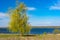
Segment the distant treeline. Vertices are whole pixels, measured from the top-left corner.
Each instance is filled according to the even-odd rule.
[[[60,26],[32,26],[32,28],[60,28]]]

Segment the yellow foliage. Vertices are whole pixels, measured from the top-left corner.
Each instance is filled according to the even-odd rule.
[[[29,32],[30,30],[30,24],[29,26],[27,19],[28,21],[28,18],[25,12],[26,12],[25,8],[24,10],[25,6],[22,2],[16,9],[11,12],[10,19],[9,29],[13,31],[14,32],[20,32],[21,34],[25,34]]]

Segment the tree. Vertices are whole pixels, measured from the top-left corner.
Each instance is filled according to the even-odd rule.
[[[55,34],[60,33],[60,29],[56,28],[55,29],[53,32]]]
[[[30,24],[28,22],[28,18],[26,14],[26,7],[22,2],[20,5],[13,10],[11,11],[9,15],[10,15],[10,19],[9,28],[12,32],[18,32],[22,34],[23,35],[24,34],[28,34],[30,31]]]

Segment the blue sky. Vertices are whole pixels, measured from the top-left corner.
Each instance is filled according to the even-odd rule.
[[[60,26],[60,0],[19,0],[19,2],[24,2],[24,3],[27,7],[28,8],[27,13],[28,17],[29,15],[29,20],[28,20],[32,26]],[[0,0],[0,27],[7,27],[9,22],[9,18],[6,14],[8,10],[9,7],[15,8],[16,6],[16,0]]]

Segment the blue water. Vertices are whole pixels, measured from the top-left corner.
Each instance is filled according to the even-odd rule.
[[[54,29],[55,28],[32,28],[30,32],[30,34],[43,34],[44,32],[49,33],[53,33]],[[7,28],[0,28],[0,33],[12,33],[10,32],[9,32]]]
[[[53,33],[54,29],[55,28],[34,28],[31,30],[31,34],[43,34],[44,32],[49,33]]]

